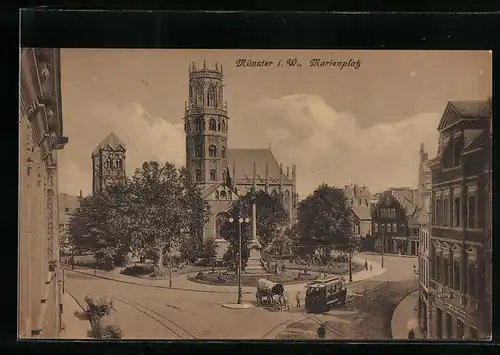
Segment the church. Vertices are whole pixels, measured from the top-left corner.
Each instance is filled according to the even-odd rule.
[[[254,185],[257,190],[263,190],[281,199],[289,217],[289,228],[295,222],[298,197],[296,189],[296,165],[284,169],[282,164],[278,163],[270,148],[258,149],[230,149],[227,144],[231,124],[224,99],[223,86],[223,67],[216,64],[214,69],[207,69],[204,62],[203,69],[197,70],[194,63],[189,67],[189,98],[185,105],[184,127],[185,133],[186,167],[200,187],[204,198],[211,205],[211,215],[209,221],[204,227],[203,239],[213,238],[219,244],[225,244],[220,235],[220,228],[225,219],[230,217],[228,213],[231,203],[247,193]],[[109,183],[125,177],[125,166],[126,146],[114,133],[110,133],[95,149],[92,155],[93,167],[93,193],[100,191]]]
[[[294,223],[298,198],[296,190],[296,169],[295,165],[285,171],[282,164],[278,163],[270,148],[260,149],[230,149],[227,144],[230,130],[230,118],[227,111],[227,105],[224,101],[223,68],[216,63],[214,69],[208,69],[204,63],[202,69],[198,70],[193,62],[189,69],[189,96],[185,106],[184,126],[186,141],[186,167],[192,174],[196,182],[201,185],[203,196],[211,207],[211,217],[204,230],[204,239],[212,238],[221,244],[220,228],[225,219],[230,217],[228,212],[231,202],[246,194],[254,185],[257,191],[262,190],[281,199],[289,217],[289,227]]]

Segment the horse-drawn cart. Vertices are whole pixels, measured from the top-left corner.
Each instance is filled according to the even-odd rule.
[[[284,293],[284,287],[282,284],[273,282],[266,279],[262,278],[257,281],[257,286],[256,297],[258,305],[263,304],[274,305],[273,298],[274,300],[274,296],[278,296],[282,298]]]

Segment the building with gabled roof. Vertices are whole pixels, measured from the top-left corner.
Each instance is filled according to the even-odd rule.
[[[96,193],[101,191],[110,184],[119,180],[126,178],[125,162],[126,154],[126,147],[119,137],[112,132],[110,132],[106,138],[97,145],[92,154],[93,182],[92,181],[93,193]]]
[[[195,181],[201,186],[203,196],[209,203],[211,207],[211,215],[203,234],[204,239],[212,238],[221,243],[220,228],[223,222],[229,217],[228,213],[231,203],[247,193],[254,185],[257,190],[263,190],[280,198],[289,215],[289,227],[295,219],[295,210],[297,202],[295,165],[285,171],[274,156],[270,148],[264,149],[229,149],[227,142],[230,122],[230,118],[227,113],[227,104],[224,100],[222,66],[215,65],[215,69],[208,69],[204,62],[203,69],[196,69],[194,62],[189,69],[189,98],[185,105],[184,128],[186,136],[186,167],[192,174]]]
[[[349,206],[355,217],[356,224],[353,229],[355,237],[365,237],[371,234],[372,229],[371,216],[371,205],[372,195],[366,186],[360,186],[356,184],[345,185],[343,190]]]
[[[491,100],[482,101],[452,101],[447,104],[438,126],[439,136],[438,152],[436,157],[430,161],[432,176],[432,223],[429,256],[431,270],[428,297],[428,310],[429,314],[428,335],[429,339],[491,339],[492,330],[491,309],[491,286],[492,282],[491,267],[491,231],[492,227],[491,214],[492,203],[491,198],[491,152],[491,123],[492,119]]]

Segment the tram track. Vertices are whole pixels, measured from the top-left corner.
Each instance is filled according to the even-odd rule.
[[[359,303],[360,302],[364,300],[369,300],[374,298],[375,294],[386,289],[392,285],[392,282],[388,281],[385,281],[380,284],[372,287],[369,287],[364,290],[360,293],[356,293],[358,294],[350,299],[351,300],[346,300],[344,307],[356,307]]]
[[[198,339],[193,334],[186,329],[170,319],[158,312],[146,306],[135,301],[129,301],[117,296],[111,296],[111,298],[116,300],[140,312],[146,316],[152,319],[158,323],[163,327],[167,329],[174,334],[180,339],[189,339],[193,340]]]

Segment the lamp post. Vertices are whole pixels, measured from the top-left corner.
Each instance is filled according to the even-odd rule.
[[[381,254],[381,266],[383,269],[384,265],[384,257],[385,241],[385,236],[386,238],[385,230],[385,226],[384,229],[382,237]]]
[[[240,213],[237,219],[238,225],[238,296],[237,303],[240,304],[242,303],[242,293],[241,285],[242,263],[242,223],[249,223],[249,218],[243,218],[241,215],[241,210]],[[229,221],[230,223],[237,222],[235,221],[237,220],[230,216]]]

